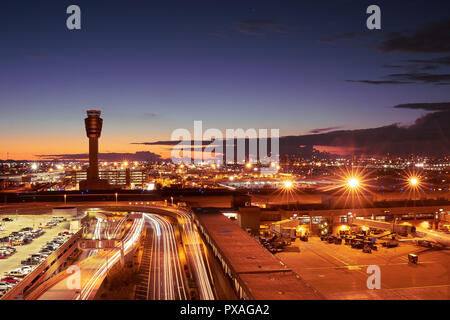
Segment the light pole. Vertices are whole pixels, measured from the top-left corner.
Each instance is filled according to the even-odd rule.
[[[347,181],[347,188],[349,189],[351,197],[351,209],[355,209],[354,206],[354,200],[355,192],[357,192],[360,185],[360,182],[358,178],[356,177],[350,177]]]
[[[413,192],[412,193],[412,198],[411,200],[415,201],[416,195],[416,191],[419,186],[420,182],[419,178],[414,176],[411,176],[408,180],[410,188],[411,188]]]
[[[118,199],[118,194],[116,191],[115,196],[115,201],[117,205]]]
[[[283,188],[285,192],[286,190],[286,200],[287,210],[289,210],[289,192],[293,187],[293,182],[288,180],[287,180],[283,182]]]

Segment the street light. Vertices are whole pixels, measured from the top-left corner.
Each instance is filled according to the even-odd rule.
[[[118,199],[118,194],[116,191],[115,196],[115,201],[117,205]]]
[[[417,187],[419,184],[419,179],[416,177],[411,177],[410,179],[409,177],[409,182],[410,186],[415,187]]]
[[[354,189],[358,188],[360,183],[358,178],[354,177],[351,177],[349,180],[348,178],[347,185],[350,189]]]
[[[287,180],[282,184],[284,184],[284,188],[287,189],[291,189],[293,186],[293,182],[288,180]]]

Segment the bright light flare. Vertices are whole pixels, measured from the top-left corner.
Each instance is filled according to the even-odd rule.
[[[411,177],[410,179],[409,177],[409,182],[412,187],[415,187],[419,185],[419,179],[416,177]]]
[[[284,188],[289,189],[291,189],[293,186],[293,182],[291,181],[284,181],[283,186],[284,184]]]
[[[355,177],[351,177],[347,182],[347,186],[352,189],[355,189],[359,187],[360,183],[359,179]]]

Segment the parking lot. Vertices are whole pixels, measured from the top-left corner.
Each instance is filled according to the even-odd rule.
[[[450,299],[450,250],[431,249],[416,246],[412,244],[401,243],[398,247],[390,248],[378,246],[378,250],[371,253],[365,253],[361,250],[355,249],[349,245],[329,243],[325,241],[321,241],[319,237],[311,237],[308,242],[297,240],[282,252],[275,255],[329,299]],[[376,265],[380,267],[381,273],[381,289],[369,290],[367,286],[367,280],[370,275],[366,273],[368,265]],[[408,262],[408,256],[411,252],[418,255],[420,262],[416,265]]]
[[[16,249],[15,253],[0,260],[0,276],[3,277],[5,273],[22,266],[21,262],[34,254],[38,253],[45,244],[58,236],[58,233],[68,231],[69,227],[69,221],[61,222],[50,228],[43,228],[44,234],[34,239],[29,243],[12,247]],[[4,230],[0,231],[0,238],[7,237],[13,232],[17,232],[24,228],[38,229],[48,223],[52,219],[52,215],[0,215],[0,222],[2,223]],[[13,219],[13,221],[1,221],[6,217]],[[8,246],[8,243],[1,243],[1,245]]]

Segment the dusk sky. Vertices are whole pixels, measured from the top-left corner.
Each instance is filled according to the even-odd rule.
[[[186,128],[193,131],[193,120],[202,120],[204,128],[279,128],[281,136],[306,134],[318,129],[329,128],[353,129],[377,127],[394,123],[411,124],[427,111],[393,107],[400,104],[450,101],[450,36],[450,1],[151,1],[138,0],[118,1],[15,1],[2,1],[0,13],[0,134],[0,158],[29,159],[39,154],[85,153],[88,147],[83,121],[87,109],[101,109],[104,122],[99,152],[162,151],[155,147],[131,144],[137,142],[168,140],[175,128]],[[372,4],[380,5],[382,14],[382,30],[366,29],[366,7]],[[67,30],[66,25],[66,7],[75,3],[81,7],[81,30]],[[426,32],[445,29],[431,33],[437,37],[430,39]]]

